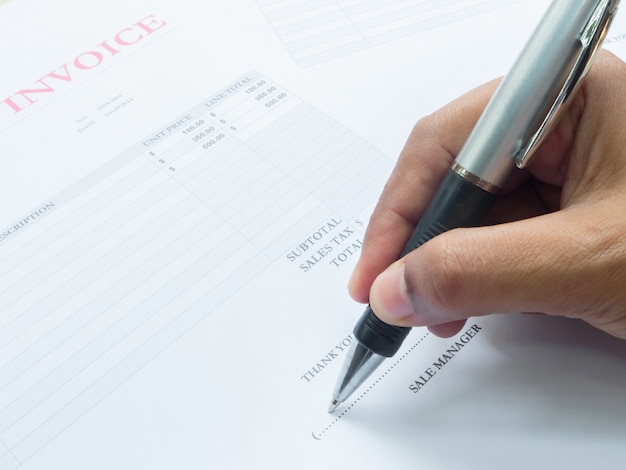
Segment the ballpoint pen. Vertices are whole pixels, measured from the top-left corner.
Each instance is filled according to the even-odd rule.
[[[570,96],[574,94],[598,52],[619,4],[619,0],[553,0],[522,52],[500,84],[436,192],[401,254],[405,255],[439,234],[457,227],[470,227],[478,225],[515,168],[525,168],[531,161],[535,151],[556,123]],[[369,305],[354,327],[354,341],[347,355],[334,390],[329,412],[333,411],[353,393],[387,357],[392,357],[398,350],[411,328],[388,325],[381,321]]]

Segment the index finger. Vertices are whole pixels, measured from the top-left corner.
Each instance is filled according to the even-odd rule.
[[[387,182],[371,217],[364,238],[360,258],[354,270],[348,287],[351,297],[360,302],[367,302],[371,285],[376,277],[398,258],[409,237],[444,175],[463,145],[498,84],[496,80],[487,83],[458,98],[432,114],[420,120],[414,127]]]

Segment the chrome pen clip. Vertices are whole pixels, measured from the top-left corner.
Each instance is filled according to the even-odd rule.
[[[534,155],[535,151],[552,129],[565,106],[565,102],[575,92],[590,68],[599,50],[616,11],[618,2],[614,0],[602,0],[595,9],[589,20],[581,32],[579,39],[580,43],[578,56],[570,72],[549,111],[537,130],[529,139],[526,144],[521,146],[514,156],[517,167],[524,168],[529,165]]]

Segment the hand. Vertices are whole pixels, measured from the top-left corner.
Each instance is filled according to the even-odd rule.
[[[408,326],[427,326],[436,336],[456,335],[468,317],[505,312],[539,312],[581,319],[615,336],[626,338],[626,65],[610,53],[602,52],[557,126],[539,149],[529,169],[515,174],[481,227],[453,230],[436,237],[400,260],[396,260],[440,181],[466,139],[497,85],[493,82],[483,85],[416,123],[373,214],[366,232],[361,255],[349,284],[349,292],[355,300],[370,303],[377,315],[387,323]]]

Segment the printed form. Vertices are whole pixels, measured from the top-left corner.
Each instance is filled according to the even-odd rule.
[[[520,468],[565,465],[577,469],[602,462],[607,468],[624,457],[626,345],[574,321],[511,314],[470,321],[458,336],[441,340],[418,328],[355,396],[330,416],[326,411],[336,376],[353,338],[350,330],[364,307],[350,300],[344,287],[360,251],[367,220],[394,162],[398,134],[406,135],[415,119],[436,109],[445,92],[432,98],[408,95],[412,70],[435,66],[451,44],[475,32],[477,43],[492,38],[475,31],[481,22],[500,17],[511,38],[503,40],[503,49],[519,47],[547,4],[543,1],[398,2],[393,8],[383,2],[240,1],[226,6],[113,1],[97,6],[72,2],[71,17],[40,0],[20,0],[1,7],[2,60],[16,72],[0,80],[0,154],[2,158],[0,226],[0,470],[183,468]],[[413,57],[367,75],[371,59],[410,49],[439,34],[451,40],[423,58]],[[345,38],[329,45],[327,36],[316,36],[340,24],[339,10],[368,42],[349,48]],[[490,66],[461,84],[451,79],[450,88],[471,86],[494,68],[504,73],[508,58],[490,57]],[[625,52],[626,28],[620,16],[606,45],[618,53]],[[391,102],[415,104],[416,110],[394,113]],[[308,45],[285,39],[297,29]],[[397,89],[380,90],[380,79],[394,81]]]
[[[484,12],[497,9],[522,0],[476,0],[402,1],[388,2],[381,0],[320,0],[295,2],[276,0],[256,0],[260,7],[293,56],[301,65],[306,66],[406,36]]]

